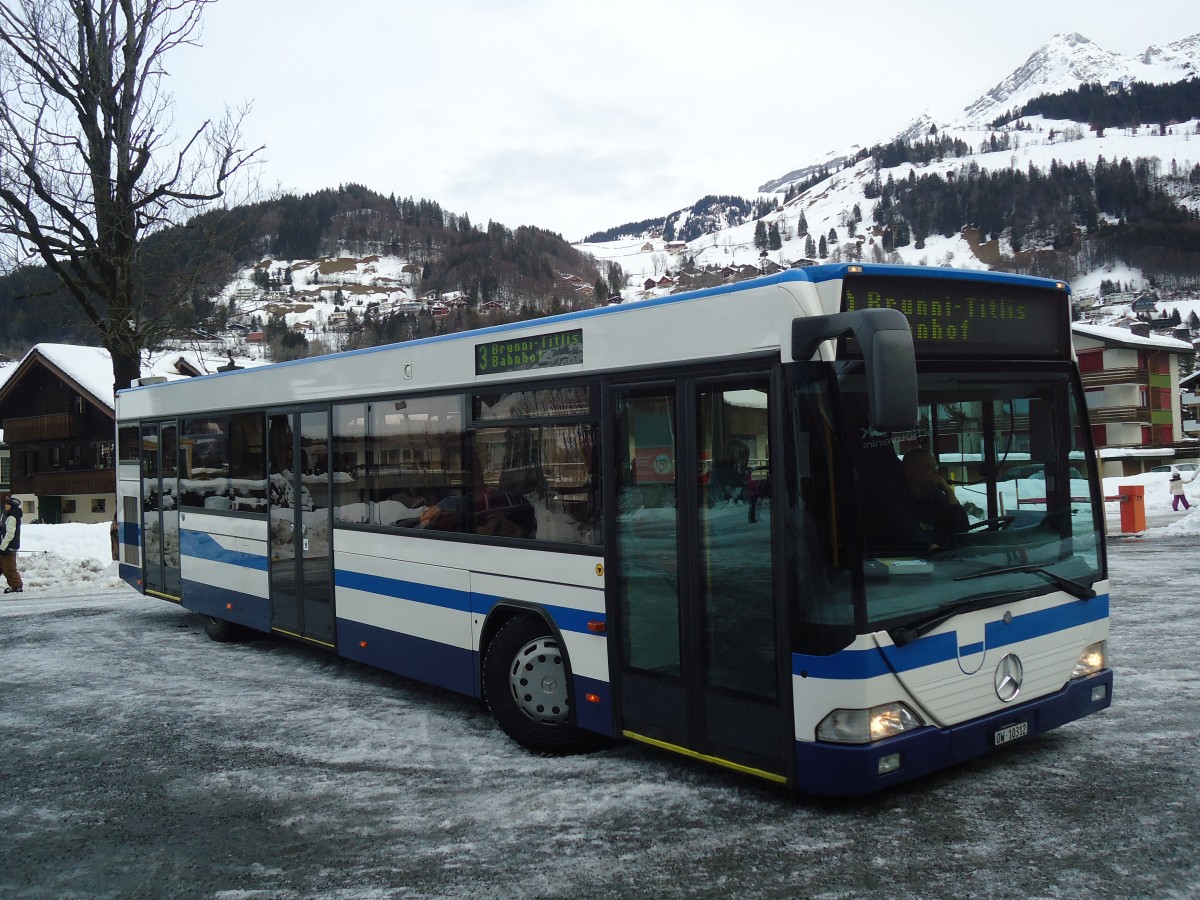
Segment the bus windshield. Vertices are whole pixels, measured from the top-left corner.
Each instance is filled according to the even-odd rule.
[[[864,610],[860,612],[869,630],[888,629],[900,644],[930,629],[958,611],[1007,602],[1059,589],[1079,597],[1092,597],[1091,585],[1103,576],[1103,508],[1087,454],[1081,403],[1066,364],[991,365],[986,372],[959,364],[924,365],[918,379],[919,416],[915,432],[885,435],[867,428],[862,383],[852,366],[841,380],[845,436],[851,458],[861,536]]]

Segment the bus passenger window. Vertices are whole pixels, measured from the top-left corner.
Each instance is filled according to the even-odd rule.
[[[183,419],[181,445],[183,450],[182,459],[186,469],[180,472],[180,504],[186,507],[227,510],[231,508],[229,475],[228,416],[214,416],[201,418]]]
[[[261,412],[236,413],[230,417],[229,466],[232,507],[235,511],[262,513],[267,512],[267,488],[264,417]]]
[[[456,394],[451,396],[384,400],[369,404],[367,448],[369,454],[367,488],[370,505],[370,523],[375,525],[460,531],[463,527],[460,513],[464,479],[462,452],[463,397]]]
[[[340,523],[362,524],[368,522],[367,457],[367,405],[363,403],[334,405],[332,413],[333,429],[333,448],[331,461],[334,521]]]
[[[574,544],[600,544],[602,532],[597,427],[592,418],[592,392],[586,384],[472,396],[472,444],[478,467],[473,483],[470,508],[470,530],[477,534]]]

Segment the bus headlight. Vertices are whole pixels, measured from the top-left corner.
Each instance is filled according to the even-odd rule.
[[[1094,674],[1106,667],[1106,641],[1100,641],[1087,647],[1077,661],[1071,674],[1072,679],[1078,678]]]
[[[840,743],[866,743],[883,739],[919,727],[923,724],[917,715],[902,702],[893,702],[866,709],[838,709],[833,711],[822,720],[817,729],[818,740]]]

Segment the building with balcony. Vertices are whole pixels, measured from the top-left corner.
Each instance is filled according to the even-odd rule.
[[[1151,335],[1148,326],[1136,323],[1132,329],[1076,323],[1072,329],[1094,440],[1100,460],[1102,476],[1139,474],[1153,466],[1200,456],[1200,443],[1184,436],[1180,404],[1180,357],[1194,353],[1191,343],[1174,338]]]
[[[99,522],[111,520],[115,509],[114,410],[112,360],[105,349],[56,344],[38,344],[19,362],[0,386],[0,424],[10,456],[10,492],[22,499],[27,521],[58,522]]]
[[[2,427],[0,427],[0,497],[7,496],[11,491],[11,460],[9,448],[5,440]],[[0,354],[0,390],[9,377],[16,369],[16,363]]]

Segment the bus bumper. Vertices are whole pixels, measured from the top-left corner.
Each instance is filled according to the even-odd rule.
[[[871,793],[985,754],[1010,743],[1019,743],[1074,720],[1109,707],[1111,702],[1113,675],[1110,668],[1095,675],[1071,681],[1059,692],[949,728],[927,727],[872,744],[858,745],[806,742],[797,742],[795,789],[803,793],[832,796],[850,796]],[[1027,731],[1014,741],[1005,739],[1011,726],[1018,726],[1027,725]],[[895,768],[880,775],[881,763],[888,763],[896,753],[899,758]]]

